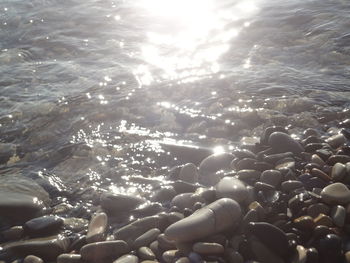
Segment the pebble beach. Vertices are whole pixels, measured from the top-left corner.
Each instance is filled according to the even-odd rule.
[[[0,263],[312,263],[350,263],[350,141],[349,4],[345,1],[283,1],[245,0],[233,1],[161,0],[109,1],[87,0],[33,0],[25,2],[13,0],[0,2]]]

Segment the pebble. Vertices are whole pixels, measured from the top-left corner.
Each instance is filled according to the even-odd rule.
[[[285,256],[288,252],[289,245],[288,243],[288,239],[285,233],[279,228],[271,224],[264,222],[251,222],[250,224],[249,222],[247,229],[249,233],[253,235],[257,238],[267,247],[278,254],[282,256]]]
[[[328,216],[321,213],[322,214],[320,214],[314,219],[315,225],[319,226],[321,225],[329,227],[332,227],[333,226],[333,222],[331,218]]]
[[[237,172],[237,178],[245,182],[253,182],[257,181],[260,177],[261,176],[261,172],[256,170],[249,169],[245,169]]]
[[[312,217],[314,218],[318,216],[318,215],[322,213],[323,214],[328,214],[330,210],[329,206],[326,205],[322,203],[311,204],[307,209],[307,214]]]
[[[287,152],[291,152],[298,155],[303,151],[304,151],[303,147],[295,140],[292,137],[285,133],[281,132],[274,132],[269,136],[268,143],[272,148],[275,151],[279,153]]]
[[[331,181],[332,179],[331,177],[321,170],[317,168],[312,168],[311,173],[312,175],[321,179],[327,182]]]
[[[350,156],[346,155],[333,155],[328,158],[327,162],[329,165],[333,165],[339,162],[340,163],[344,164],[348,162],[350,162]]]
[[[241,203],[246,200],[247,196],[248,196],[248,192],[244,183],[238,179],[237,179],[233,177],[225,177],[220,180],[220,182],[215,186],[217,198],[230,198],[240,203]]]
[[[286,133],[288,133],[286,129],[284,127],[280,126],[270,126],[272,127],[267,127],[262,134],[260,138],[261,145],[262,144],[268,144],[268,140],[271,134],[275,132],[280,132],[288,134]]]
[[[178,259],[174,262],[177,263],[191,263],[190,259],[187,257],[182,257]]]
[[[114,259],[120,257],[120,256],[129,252],[129,247],[126,242],[125,242],[121,240],[118,240],[114,241],[106,241],[87,244],[80,249],[80,253],[82,257],[83,260],[92,261],[97,261],[103,259]]]
[[[223,254],[224,252],[224,248],[221,244],[215,243],[197,242],[192,246],[193,251],[199,254],[204,255]]]
[[[230,169],[230,164],[233,159],[234,159],[234,155],[233,155],[229,153],[223,153],[219,154],[214,154],[209,156],[202,161],[199,166],[199,182],[207,186],[212,186],[218,183],[218,182],[221,178],[217,176],[215,176],[215,173],[220,170]]]
[[[137,252],[138,257],[142,260],[152,260],[156,259],[156,257],[152,250],[150,248],[146,247],[140,247]]]
[[[105,209],[107,213],[116,214],[118,213],[130,211],[134,209],[139,205],[145,201],[141,198],[134,196],[118,194],[104,193],[103,192],[100,199],[100,203],[103,209]]]
[[[150,199],[151,201],[164,202],[170,201],[175,195],[176,197],[177,192],[175,190],[173,186],[164,186],[158,190],[152,195],[151,195]]]
[[[91,243],[95,242],[102,241],[105,239],[105,232],[107,228],[108,218],[106,214],[104,213],[99,213],[92,218],[88,227],[88,231],[86,237],[86,239],[87,243]]]
[[[346,139],[344,135],[342,134],[338,134],[334,135],[325,140],[331,147],[335,149],[342,145],[342,144],[346,143],[347,140]]]
[[[56,232],[62,227],[64,222],[62,218],[55,216],[42,216],[44,217],[35,218],[30,220],[25,223],[23,228],[25,234],[31,237],[46,236],[52,234]]]
[[[139,261],[138,257],[134,255],[124,255],[120,257],[114,261],[112,262],[115,263],[138,263]]]
[[[267,247],[266,244],[256,239],[252,239],[249,241],[251,250],[255,256],[258,261],[264,263],[284,263],[283,259],[281,258],[273,252],[278,252],[274,249],[272,250]]]
[[[165,236],[171,240],[182,241],[190,241],[208,236],[217,233],[234,226],[240,220],[241,216],[241,209],[238,203],[231,199],[226,198],[222,198],[198,210],[192,215],[177,222],[171,225],[165,230]]]
[[[61,235],[43,238],[30,239],[6,244],[3,250],[11,252],[24,257],[30,255],[34,255],[48,261],[52,260],[56,260],[57,256],[67,251],[69,244],[69,240]]]
[[[294,219],[293,224],[294,222],[295,227],[301,230],[305,230],[308,231],[312,230],[315,226],[315,223],[312,217],[310,216],[301,216],[301,217]]]
[[[331,217],[335,225],[339,227],[343,227],[345,223],[346,215],[346,211],[344,207],[339,205],[335,206],[334,206],[331,211]]]
[[[346,175],[347,174],[346,167],[344,164],[340,163],[337,163],[332,167],[331,176],[333,180],[333,181],[337,182],[342,181],[342,180]]]
[[[337,204],[344,205],[349,203],[350,201],[350,191],[347,186],[341,183],[337,182],[329,185],[324,188],[321,193],[321,197],[324,202],[328,204]]]
[[[64,218],[64,228],[75,232],[78,232],[86,229],[88,226],[89,221],[86,219],[82,218],[68,217],[69,218]]]
[[[81,255],[79,254],[62,254],[57,257],[57,263],[82,263]]]
[[[22,226],[14,226],[12,227],[2,232],[1,231],[1,235],[5,240],[9,241],[16,240],[20,239],[23,235],[24,231]]]
[[[25,257],[23,261],[23,263],[44,263],[44,261],[40,258],[36,256],[30,255],[26,257]]]
[[[269,184],[275,187],[279,186],[282,181],[283,176],[281,172],[277,170],[266,170],[261,173],[260,180],[261,182]]]
[[[164,250],[171,250],[176,249],[176,245],[175,241],[171,240],[170,240],[166,237],[164,233],[160,234],[157,238],[158,244],[159,242],[159,247]]]
[[[186,182],[191,183],[196,183],[198,180],[198,174],[196,165],[195,165],[192,163],[186,163],[181,169],[179,175],[179,179]]]
[[[297,245],[295,255],[291,262],[292,263],[306,263],[307,261],[307,251],[303,246],[299,245]]]
[[[162,259],[163,259],[165,263],[171,263],[175,262],[175,259],[180,257],[179,252],[178,250],[167,250],[169,251],[165,251],[162,255]]]
[[[191,193],[184,193],[182,194],[177,195],[172,199],[171,204],[171,206],[175,206],[182,210],[186,208],[192,208],[196,202],[201,202],[205,203],[205,200],[199,195]]]
[[[132,247],[135,249],[140,248],[140,247],[149,245],[152,242],[157,239],[158,235],[162,234],[161,233],[161,231],[157,228],[152,228],[137,238],[134,242]]]
[[[313,154],[311,157],[311,162],[314,163],[315,163],[322,167],[323,165],[324,167],[325,163],[317,154]]]
[[[282,190],[286,192],[290,192],[299,188],[300,188],[304,187],[303,183],[299,181],[295,180],[290,180],[283,182],[281,185]]]
[[[264,156],[263,160],[267,162],[275,165],[278,161],[289,157],[293,157],[293,153],[291,152],[287,152],[285,153],[273,154]]]

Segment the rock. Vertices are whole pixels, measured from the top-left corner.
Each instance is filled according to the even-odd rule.
[[[299,188],[300,188],[304,187],[303,183],[299,181],[295,180],[290,180],[283,182],[281,186],[282,190],[288,192],[290,192]]]
[[[80,253],[82,257],[83,260],[92,261],[98,261],[104,259],[114,259],[120,257],[120,256],[129,252],[129,247],[126,242],[125,242],[121,240],[117,240],[115,241],[107,241],[92,243],[86,245],[81,248]]]
[[[265,171],[261,173],[260,180],[261,182],[269,184],[275,187],[279,186],[282,180],[283,176],[281,172],[277,170],[265,170]]]
[[[259,171],[249,169],[245,169],[237,172],[237,178],[245,182],[253,182],[257,181],[260,177],[261,176],[261,172]]]
[[[171,240],[181,241],[183,242],[195,240],[201,238],[217,233],[234,226],[240,220],[241,216],[241,209],[238,203],[231,199],[226,198],[222,198],[214,202],[203,208],[198,210],[190,216],[179,221],[171,225],[165,230],[165,236]]]
[[[25,257],[23,261],[23,263],[44,263],[44,261],[40,258],[32,255],[28,255],[30,256]]]
[[[215,243],[200,242],[196,242],[193,246],[193,251],[199,254],[204,255],[210,255],[223,254],[224,252],[224,248],[221,244]]]
[[[301,216],[301,217],[294,219],[294,221],[293,222],[295,227],[301,230],[306,231],[310,231],[314,229],[315,225],[315,223],[312,217],[310,216]]]
[[[23,222],[34,217],[40,213],[45,207],[43,201],[34,196],[32,196],[20,193],[3,191],[0,190],[0,216],[6,218],[13,223],[18,223]]]
[[[15,254],[20,256],[25,257],[29,255],[34,255],[48,261],[52,260],[56,260],[57,256],[67,251],[69,244],[69,240],[60,234],[56,236],[42,238],[30,239],[7,244],[4,246],[4,250]]]
[[[268,248],[272,251],[283,257],[284,256],[288,254],[288,247],[289,249],[288,239],[285,233],[279,228],[271,224],[264,222],[251,222],[250,224],[249,222],[247,229],[249,233],[253,235],[257,238]]]
[[[281,258],[276,254],[273,252],[277,252],[276,250],[272,250],[267,247],[266,244],[265,244],[259,240],[255,239],[251,239],[250,242],[250,244],[251,250],[259,262],[264,263],[284,263],[283,259]]]
[[[140,247],[137,252],[138,255],[141,260],[155,260],[156,258],[155,254],[153,252],[150,248],[146,247]]]
[[[337,134],[332,136],[327,139],[326,140],[326,141],[331,147],[335,149],[342,145],[342,144],[346,143],[347,140],[346,139],[344,135],[342,134]]]
[[[105,232],[107,228],[108,224],[108,218],[106,214],[104,213],[99,213],[92,217],[92,218],[88,227],[88,231],[86,237],[86,239],[87,243],[91,243],[95,242],[102,241],[105,239]]]
[[[134,196],[124,195],[120,194],[102,193],[100,203],[103,209],[105,209],[108,213],[115,214],[123,212],[127,212],[132,210],[136,208],[139,205],[145,201],[141,198]]]
[[[161,233],[163,234],[160,234],[157,238],[158,244],[159,242],[159,247],[163,250],[172,250],[176,249],[176,245],[175,241],[171,240],[168,239],[165,235],[165,234]]]
[[[342,179],[346,176],[347,172],[346,169],[346,165],[345,165],[341,163],[336,163],[332,168],[331,176],[333,180],[333,181],[337,182],[342,181]]]
[[[322,190],[321,195],[322,199],[325,203],[333,205],[333,204],[337,204],[344,205],[349,203],[350,201],[350,191],[347,187],[347,186],[343,184],[338,182],[339,183],[334,183],[327,186]]]
[[[140,248],[140,247],[149,245],[152,242],[157,239],[158,235],[162,234],[161,233],[161,232],[158,228],[154,228],[149,230],[137,238],[134,242],[132,247],[135,249]]]
[[[162,258],[163,259],[165,263],[171,263],[175,262],[176,259],[180,257],[180,255],[178,254],[180,254],[178,250],[168,250],[163,253]]]
[[[307,214],[314,218],[318,216],[318,215],[322,213],[327,215],[328,214],[330,210],[329,206],[326,205],[322,203],[315,203],[317,204],[310,205],[307,210]]]
[[[180,194],[174,197],[171,202],[171,206],[175,206],[182,210],[186,208],[192,208],[196,202],[201,202],[205,203],[205,201],[201,196],[191,193],[182,193],[184,194]]]
[[[317,154],[313,154],[311,157],[311,162],[314,163],[318,164],[321,168],[322,167],[326,164],[325,163]]]
[[[314,220],[316,226],[320,226],[320,225],[328,227],[332,227],[333,226],[333,222],[331,218],[328,216],[323,214],[319,214]]]
[[[28,221],[24,224],[24,233],[29,236],[32,237],[46,236],[52,234],[53,234],[59,230],[63,225],[63,219],[59,217],[55,216],[42,216],[44,217],[40,217],[32,219]]]
[[[269,138],[272,133],[277,132],[288,133],[286,129],[284,127],[278,126],[274,126],[266,128],[261,136],[260,140],[261,144],[267,145],[268,143]]]
[[[183,181],[179,180],[177,180],[173,182],[172,185],[173,186],[175,191],[179,194],[184,193],[193,193],[198,187],[198,185],[197,185]]]
[[[20,239],[23,235],[24,231],[22,226],[15,226],[8,229],[6,230],[1,233],[1,236],[7,241],[17,240]]]
[[[82,263],[81,255],[79,254],[62,254],[57,257],[57,263]]]
[[[298,155],[305,150],[303,148],[296,140],[295,141],[292,137],[285,133],[281,132],[274,132],[269,136],[268,143],[272,148],[274,151],[278,153],[291,152]]]
[[[182,257],[178,259],[174,262],[177,263],[191,263],[190,259],[187,257]]]
[[[345,207],[338,205],[334,207],[333,206],[331,213],[331,217],[335,225],[339,227],[343,227],[345,223],[346,213]]]
[[[303,246],[299,245],[297,245],[296,250],[296,252],[294,258],[292,259],[292,263],[306,263],[307,261],[307,251]]]
[[[157,216],[150,216],[139,219],[121,228],[115,230],[114,232],[114,236],[116,240],[123,240],[125,241],[131,246],[137,238],[149,230],[153,228],[163,229],[161,225],[162,225],[162,221],[167,219],[159,215],[155,215]]]
[[[325,181],[325,182],[329,182],[333,179],[331,177],[326,174],[326,173],[321,170],[316,168],[312,168],[311,173],[312,175],[321,179]]]
[[[179,176],[179,179],[189,183],[196,183],[198,180],[198,174],[196,165],[195,165],[192,163],[187,163],[181,168]]]
[[[116,260],[112,262],[114,263],[138,263],[139,261],[138,257],[134,255],[124,255],[120,257]]]
[[[248,195],[248,192],[246,188],[244,183],[238,179],[237,179],[233,177],[223,177],[216,186],[216,194],[218,199],[221,198],[230,198],[240,203],[245,201]]]
[[[78,232],[83,230],[87,228],[88,226],[89,221],[83,218],[80,218],[71,217],[67,218],[64,218],[64,228],[70,230],[74,232]]]
[[[219,177],[215,176],[215,173],[220,170],[223,170],[230,169],[230,164],[233,159],[234,159],[234,155],[233,155],[229,153],[223,153],[219,154],[214,154],[209,156],[202,161],[199,166],[199,182],[207,186],[211,186],[216,184],[220,179]]]
[[[175,190],[173,186],[164,186],[158,190],[152,195],[150,199],[152,201],[163,202],[170,201],[175,195],[176,197],[177,192]]]
[[[339,162],[340,163],[344,164],[348,162],[350,162],[350,156],[346,155],[333,155],[329,157],[327,161],[327,164],[332,165],[333,165]]]

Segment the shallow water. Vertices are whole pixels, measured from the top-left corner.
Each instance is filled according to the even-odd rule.
[[[76,202],[93,202],[93,193],[106,190],[136,194],[147,197],[155,188],[164,183],[164,176],[170,167],[190,161],[197,162],[209,152],[229,151],[242,144],[251,144],[266,126],[273,125],[286,126],[297,137],[307,126],[326,131],[324,125],[349,117],[350,95],[349,79],[350,75],[350,3],[346,1],[270,1],[260,0],[190,1],[150,0],[118,1],[38,0],[26,1],[12,0],[0,2],[0,125],[1,141],[0,152],[2,173],[19,173],[39,181],[44,178],[50,184],[42,183],[53,196],[76,196]]]

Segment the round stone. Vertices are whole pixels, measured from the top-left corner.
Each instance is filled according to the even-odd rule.
[[[343,227],[345,223],[346,215],[346,211],[344,207],[339,205],[338,205],[334,207],[333,208],[331,211],[331,218],[332,218],[335,225],[339,227]]]
[[[196,183],[198,180],[198,174],[196,165],[195,165],[192,163],[186,163],[181,169],[179,175],[179,179],[189,183]]]
[[[266,170],[261,174],[260,179],[261,182],[269,184],[274,186],[275,187],[276,187],[281,183],[283,176],[281,172],[277,170]]]
[[[44,263],[44,261],[40,258],[32,255],[28,255],[30,256],[25,257],[23,261],[23,263]]]
[[[342,181],[342,180],[346,175],[347,174],[346,167],[344,164],[340,163],[336,163],[332,168],[331,175],[332,179],[337,182]]]
[[[269,136],[268,143],[272,148],[274,150],[277,152],[281,153],[286,152],[291,152],[295,154],[299,154],[303,151],[304,151],[303,147],[295,140],[292,137],[285,133],[281,132],[274,132]]]
[[[348,204],[350,201],[350,191],[347,186],[341,183],[337,182],[338,183],[334,183],[327,186],[322,190],[321,195],[323,201],[328,204]]]
[[[248,196],[248,192],[244,183],[238,179],[237,179],[233,177],[225,177],[220,180],[220,181],[216,186],[216,192],[217,198],[230,198],[240,203],[246,200],[247,196]]]

